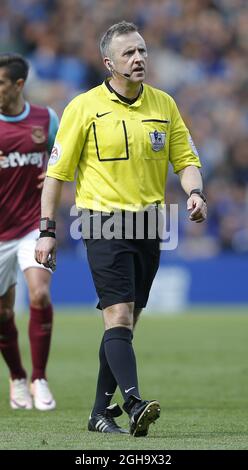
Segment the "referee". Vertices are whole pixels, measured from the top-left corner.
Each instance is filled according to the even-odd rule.
[[[187,207],[192,221],[201,222],[206,218],[206,204],[202,189],[202,179],[199,171],[200,161],[192,140],[174,101],[168,94],[143,83],[145,78],[147,58],[146,44],[134,24],[123,21],[110,27],[101,39],[100,48],[104,63],[112,75],[103,84],[74,98],[65,109],[50,159],[42,196],[42,209],[41,232],[36,248],[36,261],[47,266],[56,263],[56,242],[54,230],[48,228],[53,225],[60,197],[63,181],[73,181],[77,171],[76,204],[82,213],[83,234],[89,263],[99,301],[98,307],[102,310],[105,328],[99,352],[100,363],[95,402],[87,425],[90,431],[121,433],[128,432],[118,426],[115,419],[123,412],[118,405],[110,403],[118,385],[124,399],[123,409],[128,413],[130,421],[130,434],[137,437],[147,435],[149,425],[159,417],[160,406],[157,400],[143,400],[140,395],[137,375],[135,354],[132,345],[133,329],[142,310],[146,305],[153,280],[159,265],[160,252],[159,247],[160,241],[158,229],[155,236],[149,238],[149,217],[144,217],[144,228],[143,237],[137,236],[139,214],[157,211],[157,206],[164,205],[164,197],[169,161],[179,176],[182,187],[188,196]],[[115,215],[119,216],[112,238],[106,229]],[[134,215],[134,224],[131,235],[125,224],[130,214]]]

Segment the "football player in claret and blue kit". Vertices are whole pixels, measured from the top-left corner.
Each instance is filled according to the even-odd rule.
[[[10,405],[12,409],[30,409],[34,406],[40,410],[52,410],[57,405],[49,388],[46,376],[46,367],[49,353],[52,329],[53,310],[50,298],[50,283],[52,270],[38,264],[34,258],[35,243],[39,233],[41,189],[45,175],[44,170],[48,154],[52,148],[58,125],[58,117],[52,109],[31,104],[24,99],[23,90],[28,73],[28,62],[19,54],[7,53],[0,55],[0,349],[10,373]],[[24,274],[28,287],[30,303],[29,335],[32,363],[31,385],[29,383],[26,371],[22,363],[18,341],[18,334],[15,323],[14,314],[15,290],[18,263]],[[56,227],[46,229],[52,231]]]

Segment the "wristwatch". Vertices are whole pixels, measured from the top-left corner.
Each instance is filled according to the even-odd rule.
[[[191,190],[190,195],[191,196],[192,194],[196,194],[200,196],[205,203],[207,202],[207,200],[204,194],[201,190],[197,188],[198,189],[195,189]]]
[[[51,220],[47,217],[45,217],[40,219],[40,228],[39,226],[40,232],[44,232],[49,231],[49,229],[55,230],[56,228],[56,222],[53,220]]]

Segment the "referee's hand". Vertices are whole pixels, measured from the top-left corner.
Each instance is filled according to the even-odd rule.
[[[35,257],[36,261],[40,264],[42,264],[47,268],[49,268],[53,270],[51,271],[55,271],[56,267],[56,252],[57,246],[56,239],[49,237],[44,237],[37,240],[35,251]]]
[[[187,207],[188,211],[191,211],[189,217],[190,220],[199,223],[203,222],[207,217],[207,206],[206,204],[200,196],[196,194],[193,194],[188,198],[187,203]]]

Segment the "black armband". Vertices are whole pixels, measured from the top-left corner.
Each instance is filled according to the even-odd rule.
[[[47,237],[56,238],[56,234],[53,232],[47,231],[43,231],[41,232],[40,233],[39,239],[40,238]]]

